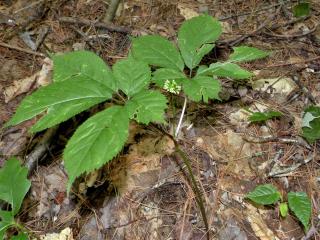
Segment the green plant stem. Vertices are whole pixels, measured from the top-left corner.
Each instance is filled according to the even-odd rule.
[[[188,170],[191,180],[191,185],[193,190],[195,194],[195,198],[198,205],[200,209],[201,214],[205,225],[207,238],[208,240],[210,239],[209,234],[209,227],[206,215],[205,207],[204,206],[200,191],[197,185],[197,182],[193,173],[190,160],[186,155],[180,148],[178,144],[175,143],[175,145],[176,151],[183,160]]]
[[[180,129],[182,124],[183,119],[186,108],[187,102],[187,97],[185,97],[184,100],[183,108],[181,113],[177,127],[175,133],[174,137],[177,138],[179,134]],[[190,79],[192,75],[192,69],[190,69],[189,76]]]
[[[184,115],[186,109],[187,101],[187,97],[184,98],[184,103],[183,107],[179,120],[175,133],[175,138],[177,138],[181,127]]]
[[[169,137],[174,143],[176,152],[182,159],[188,170],[190,177],[191,182],[191,186],[193,191],[195,195],[195,198],[200,210],[201,214],[203,220],[205,225],[206,231],[207,240],[211,239],[210,238],[209,227],[205,209],[202,197],[201,198],[201,193],[198,187],[197,182],[193,173],[191,165],[191,161],[187,156],[184,151],[182,151],[179,144],[175,138],[173,136],[157,126],[153,124],[152,123],[153,126],[165,135]]]
[[[172,93],[170,96],[170,102],[172,113],[173,117],[174,116],[176,115],[175,100],[174,96]],[[172,121],[173,129],[172,133],[174,133],[176,129],[175,122],[176,121]]]

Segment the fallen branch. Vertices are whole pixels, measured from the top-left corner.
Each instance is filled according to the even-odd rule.
[[[272,169],[268,175],[270,177],[284,177],[292,175],[292,171],[293,172],[301,166],[301,165],[306,164],[311,161],[314,157],[312,154],[311,156],[310,156],[304,160],[303,161],[302,163],[293,164],[289,166],[281,166],[279,162],[278,162],[274,165]]]
[[[57,131],[58,127],[58,125],[47,130],[39,142],[35,147],[31,153],[26,157],[25,165],[28,169],[29,170],[29,174],[33,174],[32,173],[36,167],[39,161],[46,152],[47,151],[52,140]]]
[[[269,28],[267,29],[272,30],[276,30],[278,28],[283,27],[299,22],[307,19],[311,17],[309,16],[303,16],[305,17],[301,17],[290,20],[284,23],[279,24],[275,24],[273,25]]]
[[[243,136],[243,139],[248,142],[253,143],[262,143],[273,142],[277,142],[291,144],[296,144],[301,146],[309,150],[312,150],[312,148],[305,140],[300,137],[294,138],[285,138],[273,136],[269,135],[269,136],[258,137],[252,136]]]
[[[103,21],[107,24],[108,24],[113,21],[114,18],[120,2],[120,0],[111,0],[109,4],[108,9],[105,16]]]
[[[231,18],[243,16],[250,15],[267,10],[271,9],[272,8],[276,7],[280,5],[284,5],[282,4],[287,3],[291,1],[289,0],[288,1],[284,1],[280,3],[274,4],[269,6],[263,7],[259,9],[253,11],[241,13],[233,15],[232,15],[221,17],[218,18],[219,21],[223,21]]]
[[[310,30],[303,33],[298,34],[286,35],[277,34],[265,32],[263,33],[266,34],[266,35],[274,38],[287,39],[298,38],[307,36],[307,35],[311,34],[317,30],[318,26],[317,24],[313,29]]]
[[[281,5],[276,11],[276,13],[272,15],[265,21],[259,26],[258,27],[258,28],[251,32],[247,34],[246,34],[234,39],[225,41],[226,42],[222,42],[219,44],[225,44],[230,46],[234,46],[241,42],[247,38],[248,38],[259,33],[265,28],[266,28],[269,23],[274,19],[279,12],[281,8]]]
[[[79,19],[68,17],[61,17],[57,20],[64,23],[77,24],[89,26],[93,26],[98,28],[102,28],[110,31],[124,33],[129,33],[132,31],[128,28],[119,26],[112,25],[114,24],[109,24],[98,22],[92,21],[85,19]]]
[[[320,56],[318,56],[308,59],[294,62],[288,63],[289,62],[285,63],[275,64],[273,65],[265,66],[265,68],[280,67],[288,66],[293,65],[305,63],[310,62],[316,61],[320,59]]]
[[[74,26],[70,26],[70,28],[71,28],[82,37],[83,37],[84,41],[93,49],[94,49],[94,47],[87,35],[79,29]]]
[[[37,52],[30,50],[26,49],[15,46],[10,45],[2,42],[0,42],[0,46],[10,49],[16,50],[22,52],[33,55],[43,57],[47,57],[42,53]]]
[[[292,77],[292,80],[298,85],[301,90],[314,105],[318,104],[317,103],[316,99],[314,97],[311,93],[301,82],[298,76],[297,77],[296,75]]]

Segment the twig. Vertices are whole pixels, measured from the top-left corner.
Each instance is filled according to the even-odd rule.
[[[58,125],[47,130],[40,141],[39,142],[35,147],[33,151],[26,157],[25,165],[29,170],[29,174],[32,174],[38,162],[48,149],[49,145],[57,131],[58,127]]]
[[[281,177],[290,176],[292,172],[299,168],[301,165],[306,164],[311,161],[314,157],[315,156],[311,155],[301,163],[294,164],[289,166],[280,166],[280,164],[278,163],[275,164],[272,169],[268,175],[270,177]]]
[[[175,133],[175,138],[177,138],[182,124],[182,122],[186,108],[187,102],[187,97],[184,98],[184,103],[183,107],[179,120]]]
[[[277,34],[265,32],[263,33],[265,34],[272,37],[277,38],[284,39],[297,38],[304,37],[316,31],[318,26],[317,24],[313,29],[310,30],[300,34],[284,35]]]
[[[120,2],[120,0],[111,0],[109,4],[108,9],[105,16],[103,21],[108,24],[113,21],[114,18]]]
[[[77,33],[84,38],[85,42],[92,48],[94,49],[94,47],[87,35],[83,32],[74,26],[71,25],[70,28],[71,28]]]
[[[276,7],[280,5],[283,5],[285,3],[290,2],[290,0],[286,1],[284,1],[281,3],[274,4],[269,6],[263,7],[254,11],[241,13],[234,15],[232,15],[221,17],[218,18],[219,21],[223,21],[231,18],[243,16],[254,14],[262,11],[268,10],[272,8]]]
[[[108,226],[102,230],[103,233],[107,233],[107,230],[116,228],[116,229],[120,228],[125,227],[139,221],[143,221],[147,222],[160,217],[161,216],[155,216],[150,218],[140,217],[141,218],[131,220],[126,223],[116,226]]]
[[[318,56],[308,59],[300,61],[298,61],[290,63],[283,63],[277,64],[266,66],[265,67],[265,68],[280,67],[288,66],[293,65],[305,63],[310,62],[312,62],[320,59],[320,56]]]
[[[311,93],[301,82],[298,76],[294,75],[296,76],[292,76],[293,81],[297,84],[302,91],[315,106],[317,103],[316,99],[314,97]]]
[[[319,234],[317,230],[314,226],[311,226],[307,233],[306,234],[301,240],[307,240],[311,239],[314,235],[318,233]]]
[[[260,166],[259,165],[259,169],[264,170],[266,170],[263,172],[267,173],[265,172],[270,172],[271,168],[272,170],[273,168],[277,163],[278,165],[278,163],[280,159],[283,154],[283,149],[279,149],[276,153],[274,157],[269,159]]]
[[[270,17],[264,22],[256,29],[250,33],[243,35],[235,39],[229,40],[225,42],[222,42],[222,44],[226,44],[230,46],[234,46],[241,42],[247,38],[251,36],[255,35],[263,30],[275,17],[279,12],[281,8],[282,7],[279,7],[276,12],[275,14],[274,14]]]
[[[49,32],[49,27],[44,26],[46,27],[42,28],[41,27],[41,31],[36,41],[35,46],[36,44],[36,49],[34,50],[38,50],[38,49],[42,44],[47,36]]]
[[[262,143],[273,142],[277,142],[291,144],[296,144],[306,148],[306,149],[311,150],[312,150],[312,148],[305,140],[300,137],[296,138],[285,138],[273,136],[269,135],[269,136],[258,137],[252,136],[243,136],[243,139],[248,142],[253,143]]]
[[[305,16],[303,17],[296,18],[281,24],[275,24],[273,25],[269,28],[267,29],[272,30],[276,30],[278,28],[287,26],[307,19],[311,16]]]
[[[40,3],[44,1],[45,0],[41,0],[34,2],[29,5],[26,6],[22,8],[15,11],[14,12],[13,14],[15,15],[20,12],[33,7]]]
[[[125,27],[116,26],[112,24],[108,24],[99,22],[92,21],[85,19],[77,19],[69,17],[60,17],[58,20],[61,22],[66,23],[77,24],[89,26],[93,26],[99,28],[103,28],[107,30],[116,32],[125,33],[130,33],[131,31],[131,30]]]
[[[0,42],[0,46],[11,49],[26,53],[33,55],[43,57],[47,57],[44,54],[30,50],[22,48],[15,46],[10,45],[2,42]]]

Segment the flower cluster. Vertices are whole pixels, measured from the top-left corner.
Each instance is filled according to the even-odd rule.
[[[181,86],[177,84],[175,80],[166,80],[164,84],[164,89],[171,93],[178,94],[179,94],[181,90]]]

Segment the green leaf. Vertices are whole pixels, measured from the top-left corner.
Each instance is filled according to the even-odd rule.
[[[204,55],[210,52],[214,46],[214,42],[218,39],[222,32],[220,22],[210,16],[206,15],[201,15],[193,18],[184,22],[180,28],[178,34],[178,45],[185,63],[189,69],[195,68],[199,63]]]
[[[302,2],[298,4],[293,7],[293,13],[295,17],[301,17],[309,15],[310,11],[310,4],[307,2]]]
[[[208,70],[208,66],[204,65],[201,65],[197,68],[196,75],[197,76],[205,75],[206,73],[207,68]]]
[[[279,209],[280,211],[280,213],[282,217],[286,217],[288,213],[288,204],[286,203],[280,203]]]
[[[35,131],[39,131],[57,124],[68,119],[78,113],[87,109],[87,108],[111,98],[112,94],[111,90],[105,86],[97,82],[93,82],[89,80],[79,80],[77,81],[65,81],[54,83],[45,87],[43,87],[24,99],[18,108],[15,114],[6,125],[7,126],[15,125],[32,118],[46,111],[47,111],[47,115],[37,124],[30,130]]]
[[[155,91],[146,90],[141,92],[137,94],[131,99],[127,102],[125,107],[129,114],[130,118],[135,120],[140,123],[147,124],[151,122],[155,122],[164,123],[165,121],[164,116],[165,110],[167,107],[167,101],[166,97],[159,92]]]
[[[308,142],[312,143],[319,139],[320,139],[320,107],[316,106],[311,106],[306,109],[303,117],[303,122],[302,126],[303,136]]]
[[[81,76],[84,78],[92,81],[96,81],[100,83],[105,85],[114,91],[117,91],[117,87],[110,68],[109,68],[101,58],[92,52],[86,51],[76,51],[60,55],[54,55],[52,59],[53,59],[54,68],[53,75],[53,81],[58,82],[66,80],[77,81],[77,76]]]
[[[27,234],[25,233],[20,233],[16,236],[14,236],[10,239],[13,240],[28,240],[29,239]]]
[[[320,116],[313,116],[312,113],[308,112],[306,112],[303,117],[302,122],[302,127],[304,127],[313,128],[310,125],[311,122],[315,119],[319,118]]]
[[[243,69],[238,65],[233,63],[227,62],[221,63],[223,62],[212,63],[208,68],[203,68],[198,70],[198,75],[210,75],[222,77],[227,77],[238,80],[239,79],[247,79],[253,76],[253,74],[247,70]]]
[[[311,200],[310,200],[305,192],[289,192],[288,195],[288,202],[290,210],[294,213],[304,226],[306,230],[308,227],[311,216]]]
[[[69,53],[61,55],[53,55],[54,69],[54,76],[53,78],[54,82],[59,82],[67,80],[75,83],[68,83],[66,87],[76,88],[82,85],[82,80],[87,82],[91,81],[94,86],[96,81],[99,88],[101,83],[103,84],[102,88],[108,93],[108,99],[111,95],[111,90],[116,91],[117,89],[116,83],[110,69],[100,57],[91,52],[85,51],[78,51]],[[32,132],[37,132],[60,123],[85,110],[107,99],[105,98],[94,98],[90,99],[79,99],[78,101],[64,102],[58,105],[49,107],[47,111],[48,113],[39,120],[31,129]],[[59,92],[63,89],[64,92],[63,83]]]
[[[219,99],[218,95],[221,89],[221,86],[219,81],[218,80],[211,77],[205,76],[197,76],[193,78],[194,79],[184,81],[183,83],[183,87],[184,91],[189,98],[194,101],[198,102],[202,100],[205,102],[208,102],[208,99]]]
[[[14,225],[15,223],[13,213],[10,211],[6,211],[0,210],[0,220],[1,218],[0,225],[0,238],[1,240],[4,239],[4,235],[7,229]]]
[[[151,77],[151,69],[146,63],[135,60],[132,58],[119,61],[113,66],[113,71],[119,87],[126,95],[131,96],[139,92],[149,84]]]
[[[269,53],[253,47],[243,46],[239,47],[235,47],[233,48],[234,52],[230,55],[229,60],[236,62],[245,62],[252,61],[258,59],[264,58],[270,55],[269,54]]]
[[[52,107],[48,108],[47,113],[47,114],[42,117],[36,124],[31,127],[30,131],[33,132],[38,132],[50,127],[58,124],[93,106],[105,100],[106,99],[100,99],[96,98],[98,99],[79,100],[78,102],[74,102],[70,103],[71,102],[62,103],[57,106]]]
[[[164,38],[160,36],[155,36],[157,35],[152,36],[144,36],[133,39],[132,49],[132,53],[135,58],[142,61],[154,66],[174,69],[182,71],[184,68],[184,64],[180,54],[176,48],[171,42]]]
[[[31,185],[30,181],[27,179],[28,169],[24,167],[21,167],[20,162],[16,158],[12,158],[7,161],[2,169],[0,169],[0,199],[5,201],[11,205],[13,217],[20,209],[23,200]]]
[[[269,184],[264,184],[266,185],[260,185],[256,187],[253,191],[248,193],[246,196],[246,197],[256,203],[264,205],[273,204],[277,202],[280,198],[281,196],[279,192],[273,185]]]
[[[113,106],[91,117],[82,124],[76,131],[67,144],[63,154],[64,158],[65,167],[68,173],[69,179],[67,188],[69,192],[73,182],[77,177],[86,172],[88,173],[100,167],[117,155],[124,145],[128,137],[129,119],[128,113],[123,107],[117,106]]]
[[[153,72],[152,82],[153,81],[158,86],[162,88],[164,87],[164,83],[168,80],[174,80],[179,84],[181,84],[181,81],[185,80],[186,78],[185,74],[181,72],[174,69],[166,68],[160,68]]]
[[[193,63],[193,67],[192,69],[196,67],[200,63],[202,59],[206,54],[210,53],[210,52],[215,46],[215,44],[205,44],[200,47],[200,48],[196,50],[196,53],[194,57]]]
[[[249,117],[249,121],[253,123],[258,122],[264,122],[275,117],[279,117],[283,115],[282,114],[281,112],[273,111],[268,111],[266,112],[253,112]]]

